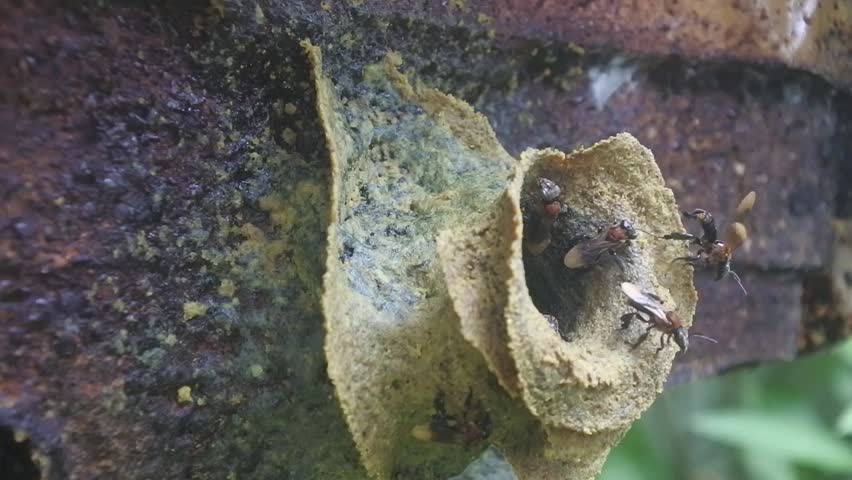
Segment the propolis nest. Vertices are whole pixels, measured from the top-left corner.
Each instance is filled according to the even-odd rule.
[[[504,453],[520,479],[588,479],[596,477],[608,452],[661,391],[676,350],[667,349],[655,356],[653,344],[634,350],[626,343],[639,332],[617,328],[627,306],[618,286],[627,280],[657,292],[689,325],[697,299],[688,270],[672,268],[667,260],[684,253],[685,247],[644,235],[633,241],[624,255],[623,269],[607,263],[580,270],[567,270],[560,259],[567,247],[616,219],[627,218],[648,231],[683,231],[677,208],[650,151],[628,134],[621,134],[569,155],[555,150],[527,150],[518,161],[503,150],[485,118],[463,102],[413,81],[399,71],[401,60],[396,54],[364,69],[361,88],[341,91],[324,75],[319,48],[304,44],[313,63],[319,110],[332,159],[333,189],[324,298],[328,370],[365,468],[376,478],[445,478],[461,471],[486,443]],[[544,176],[560,185],[565,208],[554,225],[554,241],[538,255],[526,254],[523,245],[523,206],[532,183]],[[544,316],[558,319],[556,331]]]

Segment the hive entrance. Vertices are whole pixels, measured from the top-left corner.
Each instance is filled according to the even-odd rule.
[[[595,221],[578,214],[565,200],[564,187],[554,180],[564,191],[559,198],[561,206],[559,215],[549,228],[550,241],[541,253],[534,253],[526,246],[532,242],[537,243],[543,232],[542,219],[545,216],[539,178],[558,178],[542,169],[532,169],[525,178],[521,204],[523,213],[525,244],[523,259],[526,281],[530,296],[535,306],[542,314],[555,317],[562,337],[570,341],[575,335],[578,319],[577,312],[585,301],[590,275],[596,275],[595,270],[619,268],[612,259],[603,258],[599,264],[581,269],[568,269],[564,263],[564,256],[574,246],[596,235],[600,227],[607,223],[603,220]]]
[[[34,448],[29,439],[16,439],[16,435],[12,428],[4,425],[0,425],[0,478],[22,480],[38,480],[40,477],[40,470],[33,460],[34,454]]]

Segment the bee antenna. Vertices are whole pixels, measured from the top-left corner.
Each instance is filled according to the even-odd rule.
[[[715,344],[718,344],[718,341],[710,337],[697,333],[690,333],[689,337],[696,337],[704,339],[710,341]]]
[[[729,273],[735,279],[745,295],[748,295],[748,293],[744,287],[738,274],[732,270],[730,270]]]
[[[654,236],[655,234],[651,232],[645,230],[634,226],[634,229],[641,232],[646,234],[649,235]]]

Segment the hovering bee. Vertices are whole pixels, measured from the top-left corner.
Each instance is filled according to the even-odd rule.
[[[662,300],[654,294],[642,291],[638,286],[628,282],[621,283],[621,289],[628,298],[628,303],[638,311],[625,314],[619,318],[622,323],[621,330],[628,329],[633,319],[649,324],[645,331],[631,347],[635,349],[647,339],[652,329],[656,329],[661,332],[660,345],[656,351],[657,355],[673,338],[682,353],[687,351],[689,343],[689,334],[681,319],[674,311],[665,311]],[[699,337],[717,343],[714,339],[693,332],[693,337]],[[643,312],[648,318],[643,317]]]
[[[746,227],[741,223],[752,209],[756,198],[756,193],[751,190],[741,201],[733,213],[731,221],[725,231],[725,235],[722,241],[718,240],[717,230],[714,219],[710,213],[701,209],[696,209],[691,212],[683,212],[684,217],[696,220],[700,223],[703,233],[701,237],[686,233],[672,233],[663,237],[664,239],[687,240],[692,244],[701,246],[695,255],[675,258],[675,261],[683,261],[695,267],[716,269],[715,280],[720,280],[730,275],[735,279],[742,290],[747,296],[747,292],[742,283],[740,277],[731,269],[730,264],[734,252],[745,243],[748,237]]]
[[[466,397],[461,417],[447,414],[445,404],[445,395],[443,391],[438,390],[433,400],[433,407],[435,411],[429,423],[417,425],[412,429],[412,435],[419,440],[461,445],[467,448],[476,447],[488,438],[491,432],[491,422],[489,414],[485,410],[480,401],[473,401],[473,392],[471,388]]]
[[[637,238],[637,230],[629,220],[622,220],[612,225],[601,229],[597,236],[579,243],[569,250],[563,259],[566,267],[573,269],[591,266],[599,262],[604,253],[610,253],[618,261],[619,265],[623,270],[622,264],[616,253],[626,248],[632,240]]]
[[[529,214],[525,222],[525,229],[524,236],[526,249],[535,256],[541,254],[551,242],[551,228],[559,216],[562,210],[562,205],[559,199],[562,189],[554,182],[546,178],[539,178],[536,194],[541,206]]]

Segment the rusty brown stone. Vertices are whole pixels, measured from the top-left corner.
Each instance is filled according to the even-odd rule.
[[[488,29],[502,35],[578,44],[587,47],[607,47],[640,54],[670,55],[675,54],[693,58],[783,64],[809,70],[845,87],[852,84],[852,6],[841,0],[802,4],[780,0],[761,2],[750,0],[731,0],[709,4],[698,0],[655,2],[580,0],[559,1],[527,0],[435,2],[365,0],[359,3],[364,11],[386,15],[392,13],[445,25],[463,24],[473,28]]]
[[[832,218],[852,216],[849,162],[851,101],[843,86],[850,84],[848,9],[832,17],[813,17],[814,36],[790,56],[763,40],[773,17],[744,6],[743,16],[723,8],[729,26],[681,11],[603,10],[605,2],[478,2],[409,1],[321,2],[196,2],[177,8],[166,2],[108,4],[43,1],[0,3],[0,280],[0,437],[20,432],[41,460],[43,478],[223,478],[280,478],[283,471],[295,478],[364,478],[326,376],[316,290],[322,274],[323,212],[329,166],[298,41],[309,36],[322,46],[343,90],[356,88],[361,66],[393,47],[423,81],[468,101],[488,117],[501,143],[514,155],[529,147],[555,147],[568,151],[625,130],[651,148],[681,207],[710,209],[723,221],[745,190],[758,190],[758,205],[746,223],[752,238],[734,262],[751,294],[744,298],[733,283],[700,280],[696,331],[719,338],[719,345],[694,344],[676,367],[672,381],[696,378],[746,364],[793,357],[798,350],[825,346],[850,334],[848,318],[835,316],[831,298],[813,294],[826,285],[813,276],[829,269],[842,282],[844,270],[832,265]],[[621,81],[603,101],[594,88],[610,73]],[[185,321],[182,306],[189,301],[206,305],[206,314]],[[178,389],[189,386],[194,404],[178,402]],[[829,82],[782,65],[798,66],[824,76]],[[819,9],[833,8],[839,2],[821,2]],[[673,14],[683,23],[670,29]]]
[[[716,282],[708,275],[696,275],[696,288],[699,293],[699,301],[691,332],[705,335],[718,340],[716,344],[700,339],[693,339],[687,352],[678,359],[669,378],[669,384],[675,384],[747,366],[776,361],[786,361],[794,358],[797,347],[796,340],[802,316],[801,296],[802,290],[801,281],[793,275],[768,275],[760,273],[749,273],[740,276],[750,295],[745,296],[732,278]]]

